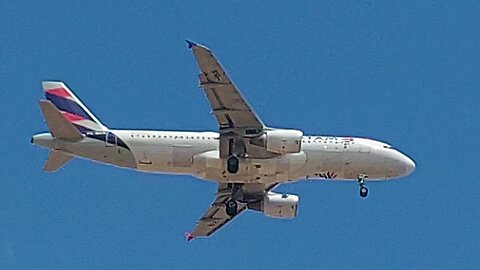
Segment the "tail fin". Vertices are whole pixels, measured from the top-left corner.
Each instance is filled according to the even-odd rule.
[[[47,100],[54,104],[56,108],[58,108],[66,119],[76,127],[82,133],[93,130],[95,131],[108,130],[88,109],[74,94],[63,82],[47,81],[41,83]]]
[[[53,137],[56,138],[72,140],[80,140],[82,137],[82,135],[78,129],[69,121],[62,114],[50,101],[44,100],[40,100],[39,103],[41,110],[43,114],[48,127]]]
[[[73,158],[69,155],[63,152],[55,150],[51,150],[53,151],[50,151],[49,156],[45,164],[44,165],[43,170],[49,172],[53,172],[57,170],[67,163],[69,161]]]

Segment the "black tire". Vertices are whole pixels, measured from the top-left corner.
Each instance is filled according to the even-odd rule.
[[[234,174],[238,172],[239,168],[239,161],[237,157],[231,156],[227,161],[227,171],[232,174]]]
[[[226,209],[227,216],[228,215],[232,217],[236,215],[238,210],[238,205],[236,201],[232,200],[229,200],[225,203]]]
[[[365,186],[361,186],[360,189],[360,196],[363,198],[367,197],[368,193],[368,188]]]

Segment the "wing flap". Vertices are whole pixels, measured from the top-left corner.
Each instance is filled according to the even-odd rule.
[[[194,229],[190,234],[193,237],[207,237],[211,235],[237,216],[246,209],[246,204],[239,204],[238,214],[233,217],[231,217],[226,213],[224,203],[230,198],[229,194],[228,196],[217,196],[215,200],[210,207],[204,214],[200,219]]]
[[[212,108],[213,113],[216,118],[221,130],[226,128],[247,129],[263,129],[264,124],[254,112],[246,100],[232,82],[223,68],[209,49],[204,46],[189,42],[189,46],[193,52],[198,66],[201,73],[199,74],[200,86],[203,88]]]
[[[239,202],[237,213],[234,217],[230,217],[226,212],[225,208],[225,204],[231,197],[231,186],[224,183],[218,183],[218,191],[215,199],[212,203],[210,207],[199,220],[191,233],[187,233],[187,241],[197,237],[206,237],[210,236],[247,209],[247,204]],[[245,184],[242,188],[245,196],[252,197],[261,198],[265,193],[270,191],[279,184],[271,184],[267,185],[263,184]]]

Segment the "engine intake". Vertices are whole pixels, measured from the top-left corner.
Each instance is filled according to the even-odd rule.
[[[272,192],[268,192],[263,198],[262,211],[266,216],[276,218],[294,218],[297,216],[299,197],[300,196],[288,194],[281,194]]]

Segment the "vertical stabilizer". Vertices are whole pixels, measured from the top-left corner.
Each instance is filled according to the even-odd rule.
[[[63,82],[45,81],[42,84],[46,98],[58,108],[66,119],[70,122],[82,133],[89,131],[102,131],[107,129],[88,109],[74,94]]]
[[[62,114],[50,101],[44,100],[40,100],[39,105],[51,134],[55,138],[71,140],[78,140],[82,139],[82,135],[78,129],[69,121],[65,118]]]

